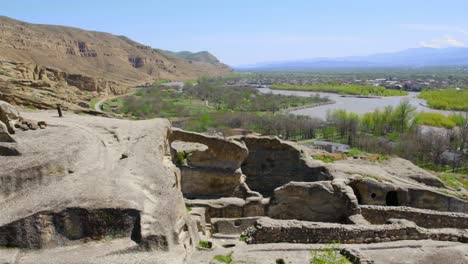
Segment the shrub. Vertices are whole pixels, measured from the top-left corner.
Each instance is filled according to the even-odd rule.
[[[320,248],[320,250],[313,250],[312,253],[312,259],[310,263],[313,264],[346,264],[351,263],[345,256],[341,255],[338,247],[337,244],[330,244],[332,245],[328,245],[324,248]]]
[[[215,260],[222,263],[231,264],[232,262],[232,255],[233,253],[232,252],[226,255],[218,255],[214,256],[214,260]]]
[[[200,240],[199,243],[199,247],[208,249],[212,248],[212,243],[208,241]]]
[[[364,152],[356,148],[353,148],[349,150],[348,155],[349,156],[354,157],[352,156],[357,156],[363,154]]]

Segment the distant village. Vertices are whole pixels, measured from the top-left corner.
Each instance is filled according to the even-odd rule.
[[[306,85],[311,84],[324,84],[328,83],[332,84],[349,85],[362,85],[381,86],[390,89],[395,89],[409,91],[418,92],[424,89],[431,89],[454,88],[459,89],[457,83],[447,79],[423,78],[405,79],[407,78],[397,78],[393,77],[389,78],[361,79],[335,78],[333,79],[316,77],[312,78],[291,78],[291,76],[286,77],[274,76],[266,76],[258,75],[253,78],[237,78],[226,80],[224,84],[235,86],[249,86],[259,88],[265,88],[269,85],[276,84]]]

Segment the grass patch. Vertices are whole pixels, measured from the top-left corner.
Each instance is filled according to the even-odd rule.
[[[239,239],[240,241],[245,242],[246,242],[248,237],[245,235],[241,235]]]
[[[320,250],[313,250],[312,253],[312,259],[310,263],[313,264],[345,264],[352,263],[349,259],[344,256],[340,254],[340,250],[336,244],[332,244],[324,247],[325,248],[320,248]]]
[[[364,154],[365,152],[360,150],[356,148],[353,148],[349,150],[348,155],[348,156],[352,157]]]
[[[32,110],[37,110],[37,108],[33,105],[25,105],[26,108]]]
[[[313,158],[317,160],[319,160],[326,163],[332,163],[336,161],[333,157],[324,155],[322,156],[314,156]]]
[[[428,105],[432,108],[446,110],[457,110],[461,111],[468,110],[468,89],[457,90],[455,89],[448,89],[444,90],[425,91],[421,92],[418,97],[426,100]]]
[[[153,83],[154,85],[158,85],[168,83],[172,81],[167,79],[162,79],[160,80],[154,81]]]
[[[421,125],[425,125],[437,127],[452,128],[456,126],[457,124],[455,121],[450,118],[438,113],[429,113],[424,112],[417,114],[415,118],[415,124]]]
[[[199,247],[208,249],[212,248],[212,243],[208,241],[200,240],[199,243]]]
[[[133,116],[139,119],[148,119],[158,117],[168,118],[183,117],[189,117],[212,111],[212,109],[202,101],[170,88],[164,87],[152,87],[150,88],[142,88],[134,94],[109,100],[104,103],[104,109],[107,111]]]
[[[438,174],[439,179],[447,186],[454,189],[459,190],[463,188],[463,189],[468,190],[468,176],[459,175],[459,174],[448,173]]]
[[[231,264],[232,262],[232,255],[233,253],[232,252],[226,255],[218,255],[214,256],[214,258],[213,259],[221,263]]]
[[[186,160],[189,155],[189,154],[184,151],[180,152],[177,152],[176,157],[176,161],[177,165],[181,166],[186,164]]]
[[[324,161],[322,162],[328,163],[332,163],[339,160],[345,160],[348,158],[347,155],[338,153],[330,153],[328,154],[315,155],[311,157],[315,158],[313,159]]]
[[[102,99],[98,98],[93,98],[90,100],[89,107],[89,108],[94,110],[95,108],[96,103],[100,101]]]
[[[346,85],[328,84],[306,85],[275,84],[270,86],[270,89],[287,90],[311,91],[335,93],[349,95],[377,96],[401,96],[406,95],[409,93],[403,90],[387,89],[384,87],[380,87],[361,85]]]

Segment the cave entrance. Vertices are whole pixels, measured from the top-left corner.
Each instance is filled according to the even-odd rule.
[[[352,189],[357,199],[358,203],[358,204],[362,204],[362,198],[360,192],[354,187],[352,187]]]
[[[389,206],[399,206],[399,203],[397,193],[396,191],[389,191],[386,195],[386,205]]]

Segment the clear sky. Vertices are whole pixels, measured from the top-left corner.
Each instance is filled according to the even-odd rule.
[[[90,30],[104,31],[119,35],[125,35],[139,42],[153,47],[176,51],[185,50],[195,51],[208,50],[229,65],[241,65],[259,62],[320,57],[334,57],[356,55],[364,55],[379,52],[389,52],[422,46],[437,47],[460,46],[468,45],[468,0],[269,0],[134,0],[130,1],[116,0],[0,0],[0,14],[31,23],[54,24],[72,26]]]

